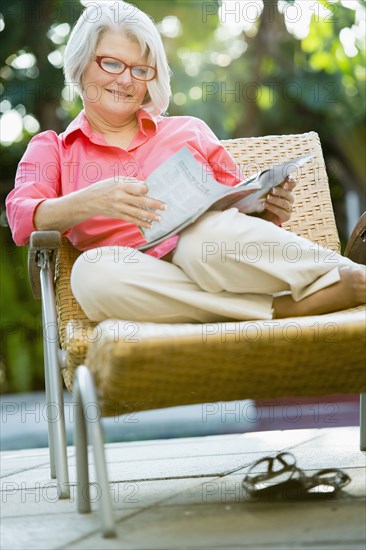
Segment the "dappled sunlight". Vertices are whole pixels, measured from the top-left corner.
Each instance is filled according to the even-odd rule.
[[[12,109],[4,113],[0,121],[0,132],[2,143],[3,145],[8,146],[17,141],[22,137],[22,133],[23,125],[21,116],[16,110]]]
[[[47,35],[54,44],[62,44],[65,42],[65,38],[69,35],[71,28],[69,24],[67,23],[61,23],[63,24],[52,25]]]
[[[16,69],[27,69],[34,66],[36,62],[36,58],[33,54],[24,52],[22,49],[18,54],[13,54],[6,59],[6,64],[10,65]]]
[[[287,30],[297,39],[304,39],[309,33],[311,20],[315,13],[322,12],[324,17],[329,14],[329,10],[328,10],[318,2],[304,2],[300,0],[295,0],[294,4],[288,4],[285,0],[280,0],[278,5],[280,13],[283,15]]]
[[[167,16],[157,25],[159,32],[164,36],[170,38],[176,38],[182,34],[182,27],[179,19],[175,16]]]
[[[57,68],[61,68],[63,65],[63,56],[61,51],[59,50],[54,50],[54,51],[50,53],[47,57],[48,61],[55,67]]]
[[[345,54],[349,57],[354,57],[358,54],[358,50],[355,44],[356,40],[356,36],[355,35],[350,28],[345,28],[340,31],[340,40],[344,49]]]
[[[234,0],[223,0],[219,12],[219,18],[222,26],[229,30],[230,34],[233,36],[237,36],[243,32],[251,31],[253,27],[262,14],[263,8],[263,0],[242,0],[238,2]]]

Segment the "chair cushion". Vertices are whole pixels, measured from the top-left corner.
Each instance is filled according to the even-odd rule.
[[[260,321],[196,324],[175,324],[135,323],[118,320],[107,320],[98,325],[94,340],[89,344],[85,362],[93,373],[101,399],[102,414],[107,415],[123,414],[130,411],[218,401],[229,401],[248,398],[268,398],[366,392],[365,333],[365,306],[326,315]]]

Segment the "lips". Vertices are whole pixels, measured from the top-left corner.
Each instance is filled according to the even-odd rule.
[[[122,98],[120,99],[132,98],[132,96],[131,95],[124,92],[120,92],[120,91],[106,89],[106,91],[113,95],[114,95],[115,98]]]

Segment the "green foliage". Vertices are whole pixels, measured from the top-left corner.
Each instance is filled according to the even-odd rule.
[[[1,290],[0,299],[1,318],[0,331],[1,352],[0,371],[0,380],[3,391],[7,392],[26,391],[30,389],[42,387],[43,379],[42,324],[40,305],[40,301],[35,301],[32,295],[27,275],[27,251],[26,247],[18,248],[10,244],[9,230],[2,229],[0,236],[1,255],[0,262],[0,286]]]
[[[366,70],[364,40],[354,2],[302,1],[287,0],[279,3],[283,14],[277,8],[277,0],[264,0],[264,10],[255,18],[252,11],[245,11],[246,2],[233,2],[238,13],[226,13],[224,2],[193,0],[136,0],[135,4],[149,14],[159,26],[172,70],[172,98],[169,115],[191,115],[203,118],[220,138],[272,134],[295,133],[314,130],[319,133],[327,163],[338,224],[344,240],[344,198],[349,189],[361,194],[365,184],[364,151],[365,146],[364,119]],[[39,122],[40,130],[51,128],[60,133],[80,110],[82,102],[71,103],[62,97],[63,75],[57,62],[51,63],[52,55],[63,49],[68,37],[66,22],[71,28],[83,8],[79,0],[33,0],[29,2],[13,0],[1,4],[0,12],[5,23],[2,38],[3,61],[0,68],[0,84],[4,97],[23,118],[30,114]],[[40,303],[33,300],[26,274],[26,252],[13,246],[9,229],[1,228],[1,292],[2,306],[0,376],[5,391],[19,391],[42,388],[42,348]],[[16,166],[35,130],[27,126],[13,143],[1,145],[0,160],[2,168],[2,200],[12,187]],[[309,34],[295,37],[290,23],[294,20],[291,10],[298,5],[303,12],[309,5],[312,11]],[[35,64],[22,68],[16,67],[16,59],[26,53],[35,55]]]

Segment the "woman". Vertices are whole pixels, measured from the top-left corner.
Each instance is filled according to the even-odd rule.
[[[144,180],[161,163],[185,144],[199,161],[210,165],[217,180],[230,186],[240,182],[239,171],[231,157],[204,123],[194,117],[164,117],[170,97],[169,71],[160,37],[150,17],[127,4],[119,3],[122,8],[116,13],[114,1],[88,6],[75,25],[65,51],[65,81],[75,83],[84,103],[84,109],[61,135],[48,131],[33,137],[19,165],[15,188],[7,198],[7,213],[15,242],[19,245],[26,244],[32,230],[59,230],[77,247],[84,251],[73,267],[71,282],[73,293],[90,319],[98,321],[113,317],[142,321],[177,322],[259,319],[323,313],[354,306],[364,302],[366,280],[364,268],[336,254],[337,264],[327,262],[329,251],[320,251],[316,262],[313,244],[284,230],[277,225],[288,219],[292,206],[294,181],[288,180],[268,197],[264,218],[245,215],[232,208],[224,212],[209,212],[180,235],[169,239],[145,253],[138,252],[134,247],[145,242],[138,227],[148,227],[152,221],[159,224],[159,212],[166,206],[149,195]],[[256,263],[235,252],[237,242],[259,244],[263,253]],[[291,242],[301,247],[301,260],[295,263],[284,259],[283,250]],[[206,243],[215,243],[219,253],[202,255]]]

